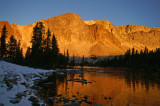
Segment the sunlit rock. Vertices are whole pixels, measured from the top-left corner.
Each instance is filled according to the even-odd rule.
[[[82,58],[83,54],[85,57],[93,55],[100,56],[105,56],[120,55],[124,54],[125,51],[130,48],[134,48],[139,50],[145,48],[145,46],[150,50],[160,47],[160,27],[152,28],[148,28],[147,26],[129,25],[119,26],[117,27],[110,22],[106,20],[101,20],[83,21],[80,16],[74,13],[68,13],[39,21],[44,23],[46,33],[49,27],[53,36],[53,32],[58,41],[59,48],[61,53],[64,53],[64,51],[69,50],[69,53],[71,57],[74,53],[74,56],[81,56]],[[8,33],[7,36],[7,41],[11,35],[15,35],[16,39],[21,41],[21,48],[22,46],[24,51],[23,53],[25,54],[27,47],[31,46],[31,41],[30,43],[33,33],[33,27],[37,24],[35,23],[21,26],[14,23],[11,25],[6,21],[0,21],[0,30],[2,30],[3,26],[6,25]]]

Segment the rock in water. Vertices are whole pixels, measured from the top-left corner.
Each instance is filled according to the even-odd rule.
[[[77,101],[72,102],[74,103],[63,105],[66,106],[81,106],[79,102]]]
[[[107,99],[107,97],[104,97],[104,99]]]

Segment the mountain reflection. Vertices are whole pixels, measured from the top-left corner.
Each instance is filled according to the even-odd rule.
[[[126,72],[126,75],[124,75],[125,81],[126,79],[126,83],[129,87],[133,87],[133,90],[136,91],[136,87],[137,88],[141,86],[143,90],[144,88],[146,92],[148,92],[150,88],[155,88],[157,86],[159,90],[160,88],[160,81],[159,83],[160,79],[160,73],[156,72],[153,73],[149,72],[150,73],[143,72],[139,72],[135,71],[137,72],[131,71],[133,72]]]
[[[39,97],[40,97],[44,100],[46,104],[50,105],[59,104],[61,105],[71,103],[76,100],[77,101],[83,106],[92,105],[94,104],[109,105],[160,105],[159,98],[160,100],[160,73],[155,72],[151,73],[151,72],[148,73],[140,71],[135,70],[129,70],[101,68],[95,68],[87,67],[83,69],[83,73],[74,73],[58,74],[54,73],[53,75],[48,77],[47,80],[41,82],[41,88]],[[48,86],[46,85],[48,82]],[[68,100],[67,102],[64,100]],[[87,99],[84,98],[86,97]]]

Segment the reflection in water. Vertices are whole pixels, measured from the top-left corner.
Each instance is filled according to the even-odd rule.
[[[160,74],[158,73],[148,73],[136,71],[122,70],[117,69],[99,68],[91,68],[87,67],[89,68],[84,68],[84,69],[83,73],[74,73],[64,74],[60,75],[54,74],[48,78],[48,79],[41,83],[42,88],[40,97],[45,100],[46,103],[50,105],[58,104],[62,105],[65,103],[70,103],[74,101],[75,100],[81,103],[82,106],[84,106],[96,104],[100,104],[103,106],[110,105],[121,106],[128,105],[126,106],[133,105],[160,105]],[[99,70],[104,70],[104,72],[98,73]]]
[[[136,91],[136,87],[137,89],[140,85],[141,87],[141,88],[147,92],[149,92],[150,87],[151,89],[157,87],[160,91],[160,81],[159,83],[160,79],[160,73],[153,73],[149,72],[151,73],[141,72],[127,72],[125,76],[124,77],[126,80],[126,82],[130,88],[132,84],[132,86],[134,91]]]

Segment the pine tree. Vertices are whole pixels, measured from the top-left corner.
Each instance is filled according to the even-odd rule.
[[[36,26],[33,28],[33,34],[31,42],[32,44],[31,56],[32,62],[31,64],[35,66],[36,65],[37,66],[41,66],[43,63],[43,58],[41,58],[43,55],[44,44],[43,39],[45,33],[43,23],[41,22],[37,22]]]
[[[67,65],[66,56],[65,49],[64,52],[62,60],[63,62],[63,67],[66,67]]]
[[[27,51],[25,55],[25,59],[23,60],[25,60],[25,64],[28,65],[29,65],[29,64],[31,60],[31,48],[29,47],[28,46]]]
[[[140,53],[141,57],[144,53],[141,48]]]
[[[51,49],[51,38],[50,40],[51,34],[50,30],[49,28],[47,32],[46,45],[46,51],[50,51]]]
[[[66,61],[66,65],[68,65],[69,61],[69,51],[67,49]]]
[[[135,54],[138,55],[138,51],[137,49]]]
[[[45,36],[42,36],[42,39],[41,50],[43,54],[46,52],[47,40],[46,42]]]
[[[7,51],[7,46],[6,42],[7,32],[5,24],[1,32],[1,48],[0,49],[1,53],[1,57],[6,57]]]
[[[135,52],[134,46],[132,49],[132,56],[134,56]]]
[[[8,53],[10,58],[14,59],[16,56],[17,42],[17,40],[13,37],[15,36],[11,35],[10,40],[8,44]]]
[[[52,53],[57,56],[59,52],[59,48],[58,47],[57,41],[54,34],[53,33],[52,42]]]
[[[71,61],[71,66],[74,67],[75,65],[75,59],[74,54]]]
[[[130,48],[128,51],[127,49],[127,53],[126,51],[125,56],[130,56],[131,52]]]
[[[57,41],[53,33],[52,42],[52,48],[51,52],[52,62],[51,62],[54,66],[55,67],[59,64],[62,64],[61,63],[59,59],[58,60],[59,49],[57,43]],[[59,57],[60,59],[60,56]],[[60,62],[60,63],[59,63],[59,62]]]
[[[42,50],[42,46],[43,40],[42,42],[44,31],[44,27],[42,22],[38,22],[34,28],[33,29],[33,35],[31,43],[32,41],[32,52],[37,51],[38,51]]]
[[[145,47],[144,52],[144,54],[148,54],[148,49],[149,48]]]
[[[85,60],[84,55],[83,55],[81,63],[81,67],[83,67],[85,63]]]
[[[42,59],[43,57],[43,63],[45,66],[44,67],[49,69],[50,67],[51,69],[52,63],[51,65],[52,61],[52,57],[51,59],[52,55],[52,44],[51,46],[52,43],[50,37],[51,37],[51,33],[49,29],[48,30],[46,34],[46,39],[43,41],[44,43],[43,42],[44,46],[44,51]]]
[[[21,47],[20,48],[21,44],[19,39],[19,43],[18,41],[16,52],[15,61],[17,64],[22,64],[23,62],[23,51]]]

